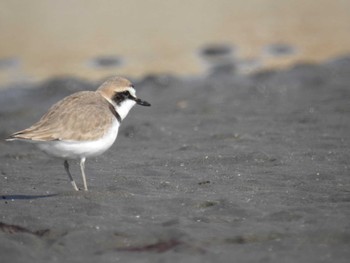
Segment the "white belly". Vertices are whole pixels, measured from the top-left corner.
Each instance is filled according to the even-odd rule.
[[[70,159],[74,159],[86,157],[97,156],[101,154],[111,147],[116,139],[118,133],[119,125],[120,125],[118,121],[114,121],[112,126],[110,130],[100,139],[92,141],[59,141],[41,142],[37,144],[40,149],[50,155],[57,157]]]

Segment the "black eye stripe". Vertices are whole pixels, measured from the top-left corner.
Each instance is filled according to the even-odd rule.
[[[118,105],[120,105],[120,103],[127,99],[135,100],[134,99],[134,98],[127,89],[126,91],[118,92],[116,92],[112,98],[113,101]]]
[[[119,104],[126,99],[125,98],[121,93],[115,93],[112,99],[117,105],[121,105]]]

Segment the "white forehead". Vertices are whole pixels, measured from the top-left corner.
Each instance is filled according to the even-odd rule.
[[[129,91],[132,96],[136,97],[136,92],[134,88],[133,87],[129,87],[127,90]]]

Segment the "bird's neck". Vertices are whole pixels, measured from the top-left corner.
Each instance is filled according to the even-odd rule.
[[[122,120],[126,117],[131,108],[136,104],[136,102],[131,100],[127,100],[122,102],[118,105],[114,105],[117,112],[120,116]]]

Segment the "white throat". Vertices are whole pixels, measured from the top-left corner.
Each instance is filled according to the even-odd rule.
[[[125,118],[130,110],[136,103],[135,101],[129,99],[124,101],[119,105],[112,104],[114,105],[117,112],[120,116],[122,120]]]

